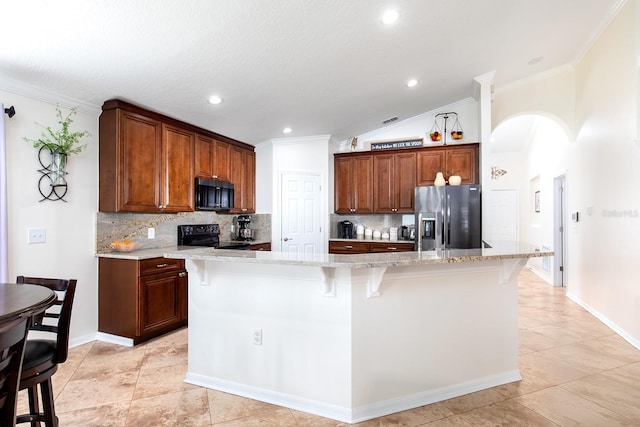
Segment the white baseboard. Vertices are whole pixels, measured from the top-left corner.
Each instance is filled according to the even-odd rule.
[[[132,339],[105,333],[99,331],[96,338],[100,341],[111,343],[128,347],[133,347],[134,343]]]
[[[435,389],[400,397],[355,408],[343,407],[304,398],[286,393],[278,392],[191,373],[187,373],[185,382],[236,395],[328,418],[347,423],[357,423],[459,396],[512,382],[522,380],[519,371],[514,371]]]
[[[80,346],[93,341],[97,340],[97,333],[92,333],[77,338],[71,339],[70,338],[69,344],[69,348],[72,348]]]
[[[614,322],[592,307],[580,299],[575,295],[568,291],[566,296],[586,310],[591,314],[601,321],[633,346],[640,350],[640,341],[639,341],[627,333],[627,332]]]

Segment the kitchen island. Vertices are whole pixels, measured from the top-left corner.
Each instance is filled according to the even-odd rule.
[[[442,250],[354,255],[300,255],[277,252],[259,252],[201,249],[167,251],[164,257],[185,259],[189,277],[189,346],[187,382],[351,423],[373,418],[518,380],[517,276],[528,258],[553,255],[519,243],[502,243],[489,248],[466,250]]]

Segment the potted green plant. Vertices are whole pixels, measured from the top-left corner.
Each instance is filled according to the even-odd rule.
[[[77,113],[76,108],[72,108],[64,118],[58,103],[56,106],[56,114],[59,120],[60,128],[54,131],[50,126],[46,126],[36,123],[44,129],[41,135],[38,139],[33,139],[25,137],[23,139],[28,142],[32,143],[33,147],[41,150],[46,148],[51,154],[52,158],[51,165],[46,168],[52,171],[52,175],[53,185],[61,185],[65,183],[64,178],[67,157],[71,154],[77,154],[86,148],[87,144],[81,145],[79,140],[86,136],[91,136],[88,131],[78,131],[72,132],[69,126],[73,123],[72,116]]]

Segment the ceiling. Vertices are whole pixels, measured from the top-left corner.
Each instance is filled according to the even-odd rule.
[[[254,145],[272,138],[328,135],[340,140],[382,127],[382,121],[397,116],[399,121],[474,95],[473,78],[494,71],[496,88],[577,60],[621,6],[625,0],[485,0],[479,1],[457,0],[97,0],[22,0],[3,3],[1,28],[5,40],[0,48],[0,88],[9,81],[98,107],[107,99],[120,98]],[[381,24],[381,14],[392,6],[399,11],[399,19],[391,27]],[[224,99],[220,105],[210,105],[207,100],[216,93]],[[410,89],[405,83],[413,77],[419,83]],[[281,130],[291,126],[292,132],[286,136]]]

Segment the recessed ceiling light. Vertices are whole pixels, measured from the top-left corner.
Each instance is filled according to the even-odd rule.
[[[415,79],[411,79],[405,84],[409,87],[413,87],[417,85],[418,83],[419,82]]]
[[[215,95],[210,97],[208,103],[216,105],[222,103],[222,98],[219,96]]]
[[[289,127],[287,127],[283,129],[283,133],[288,134],[292,132],[292,129]]]
[[[394,9],[390,9],[390,10],[385,11],[382,17],[382,23],[386,25],[390,25],[397,21],[399,15],[398,11]]]

